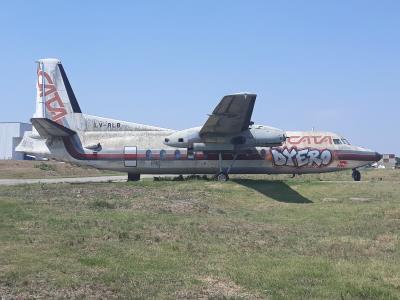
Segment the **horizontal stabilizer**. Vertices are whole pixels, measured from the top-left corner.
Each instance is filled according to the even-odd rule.
[[[59,137],[70,136],[76,134],[76,132],[53,121],[49,119],[45,118],[32,118],[31,120],[32,124],[38,132],[41,137],[45,138],[53,136],[55,137]]]

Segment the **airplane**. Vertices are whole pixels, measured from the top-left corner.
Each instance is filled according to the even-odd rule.
[[[371,150],[351,145],[348,140],[335,133],[320,131],[286,131],[269,126],[253,124],[251,118],[257,94],[241,93],[224,96],[202,126],[178,131],[169,129],[89,115],[82,112],[60,60],[48,58],[37,60],[37,83],[36,110],[31,120],[33,127],[32,131],[26,132],[16,150],[41,158],[45,158],[98,168],[128,173],[128,181],[140,180],[140,174],[213,174],[216,180],[223,182],[228,180],[230,174],[294,174],[319,173],[353,169],[352,176],[355,181],[361,181],[361,174],[357,169],[380,160],[382,155]]]

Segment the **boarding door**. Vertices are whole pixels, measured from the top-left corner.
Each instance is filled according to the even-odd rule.
[[[137,147],[135,146],[125,146],[124,149],[124,161],[125,167],[137,167]]]

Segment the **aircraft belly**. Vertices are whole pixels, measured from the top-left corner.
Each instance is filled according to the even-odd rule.
[[[194,173],[207,174],[216,174],[219,170],[219,162],[215,160],[191,160],[187,161],[159,161],[159,167],[152,161],[138,161],[137,167],[136,169],[132,168],[129,169],[125,168],[125,171],[130,171],[145,174],[190,174]],[[234,162],[229,173],[236,174],[243,174],[247,173],[252,174],[281,174],[303,173],[328,172],[337,170],[337,168],[331,168],[327,167],[323,168],[311,168],[277,167],[272,164],[272,162],[263,160],[243,160]],[[232,165],[232,160],[222,162],[222,168],[225,170]]]

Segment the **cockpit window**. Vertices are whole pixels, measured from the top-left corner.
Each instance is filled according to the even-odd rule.
[[[344,144],[350,145],[350,144],[347,139],[341,138],[343,139],[341,139]]]
[[[342,144],[341,140],[339,139],[333,139],[334,144]]]
[[[179,142],[184,142],[184,139],[183,138],[179,138],[178,141]]]

